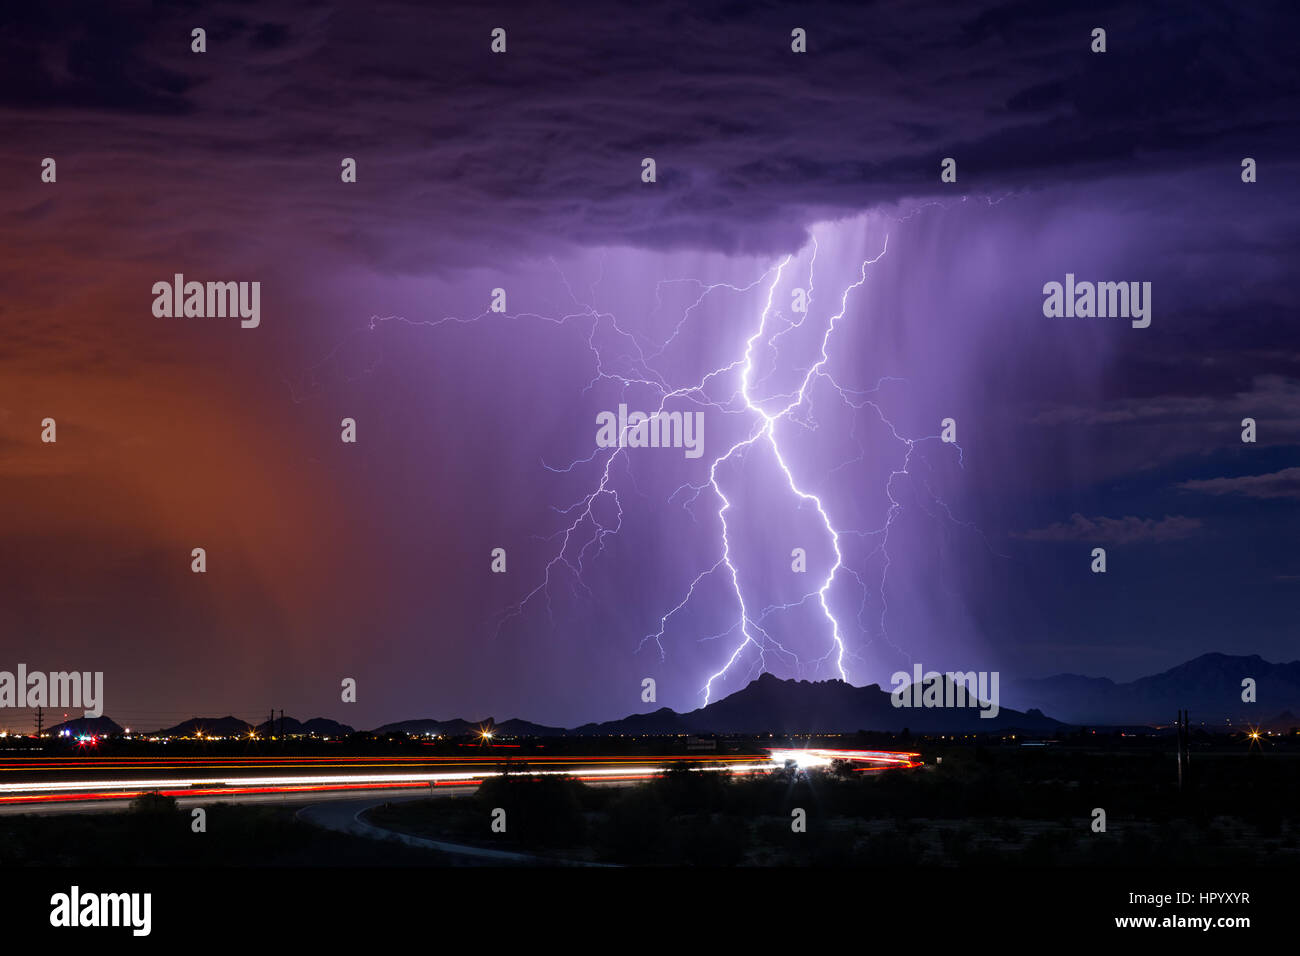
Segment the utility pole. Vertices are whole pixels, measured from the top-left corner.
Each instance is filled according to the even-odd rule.
[[[1176,721],[1177,758],[1178,768],[1178,787],[1180,792],[1182,791],[1185,777],[1187,772],[1185,768],[1188,762],[1189,739],[1188,720],[1188,712],[1180,709]]]
[[[1180,794],[1182,790],[1183,776],[1182,740],[1181,729],[1182,711],[1179,709],[1176,716],[1175,726],[1176,734],[1176,755],[1178,787]]]
[[[268,739],[274,736],[275,730],[275,711],[272,707],[267,727],[266,735]]]
[[[280,734],[279,734],[281,741],[283,747],[284,741],[284,712],[282,708],[280,711]]]

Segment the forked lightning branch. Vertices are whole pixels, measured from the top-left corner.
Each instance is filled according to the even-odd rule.
[[[869,675],[862,649],[879,640],[892,655],[905,654],[890,637],[887,593],[892,560],[889,548],[905,505],[899,483],[908,479],[922,444],[950,445],[958,467],[964,465],[952,418],[936,423],[936,433],[913,437],[901,433],[879,403],[881,385],[903,380],[886,375],[867,385],[843,383],[829,369],[844,324],[871,321],[855,298],[888,252],[889,236],[881,236],[879,252],[861,261],[852,281],[824,292],[818,286],[819,228],[804,248],[781,259],[747,285],[664,278],[657,285],[690,281],[703,291],[681,314],[668,337],[651,350],[615,316],[579,299],[566,278],[565,286],[578,308],[559,316],[507,313],[505,289],[493,289],[491,307],[475,317],[413,320],[400,316],[372,316],[365,332],[389,322],[430,328],[500,319],[529,319],[557,327],[580,326],[596,366],[583,392],[598,384],[611,385],[621,395],[617,405],[596,412],[589,455],[546,470],[564,476],[595,468],[594,483],[566,504],[552,506],[563,524],[543,537],[552,543],[538,580],[497,616],[496,631],[534,611],[551,616],[556,585],[596,598],[584,579],[586,568],[603,555],[609,539],[623,531],[626,488],[639,456],[679,450],[679,461],[707,460],[706,478],[679,484],[663,503],[709,516],[696,522],[712,544],[713,558],[693,571],[680,596],[634,642],[637,653],[652,645],[664,662],[672,639],[720,646],[715,665],[700,675],[691,692],[708,704],[721,681],[776,670],[803,677],[836,677],[848,681]],[[748,556],[736,542],[735,486],[773,466],[777,493],[814,515],[814,530],[828,546],[827,562],[808,571],[813,584],[791,602],[772,601],[742,584]],[[820,430],[813,393],[850,413],[874,415],[888,438],[881,447],[862,451],[889,465],[880,490],[886,503],[874,527],[856,528],[840,523],[826,499],[829,474],[809,468],[791,449],[787,429]],[[756,290],[763,304],[728,321],[738,329],[728,360],[686,384],[673,383],[669,369],[657,367],[668,347],[691,334],[693,317],[708,298],[727,295],[741,297]],[[702,632],[689,613],[709,581],[719,582],[730,605],[730,623],[722,632]],[[821,624],[798,643],[777,638],[774,618],[810,609]],[[928,516],[968,529],[927,482],[914,482],[913,500],[924,500]],[[795,368],[796,382],[780,391],[764,391],[774,371],[760,369],[760,355]],[[749,421],[740,438],[717,444],[717,416]],[[793,286],[795,264],[806,262],[806,282],[789,289],[791,316],[774,306],[784,285]],[[813,355],[798,354],[786,337],[794,331],[812,335]],[[867,552],[852,565],[845,556],[845,536],[867,543]],[[597,334],[603,326],[623,351],[613,356]],[[658,398],[637,408],[627,395],[634,389]],[[504,549],[493,550],[493,571],[505,571]],[[813,324],[814,306],[826,302],[820,326]],[[827,441],[857,440],[829,428]],[[741,480],[722,476],[723,465]]]
[[[817,238],[808,243],[808,286],[790,291],[796,319],[779,318],[773,304],[796,255],[786,256],[750,286],[698,282],[703,291],[678,322],[668,342],[680,336],[691,312],[710,294],[746,292],[765,283],[764,305],[755,315],[736,324],[749,330],[737,341],[731,362],[712,369],[692,384],[675,387],[649,363],[668,343],[649,356],[639,349],[637,357],[646,374],[635,377],[608,371],[598,348],[596,380],[611,380],[625,389],[647,385],[659,392],[659,406],[649,412],[628,412],[626,403],[599,416],[595,452],[554,471],[568,473],[581,464],[598,463],[601,473],[594,487],[559,511],[568,518],[539,582],[502,615],[500,624],[524,614],[540,598],[549,599],[558,575],[570,575],[590,594],[582,579],[584,565],[602,553],[608,537],[620,532],[625,512],[614,465],[633,450],[662,447],[685,448],[688,459],[702,454],[707,413],[748,415],[751,424],[745,435],[712,457],[706,482],[681,484],[667,500],[687,508],[711,500],[716,560],[696,572],[679,601],[664,611],[655,629],[641,637],[638,650],[653,642],[664,660],[668,658],[665,643],[709,578],[720,578],[733,601],[734,621],[723,633],[694,633],[689,626],[679,628],[688,640],[728,642],[716,668],[703,676],[698,691],[703,704],[712,700],[716,684],[738,671],[752,677],[774,665],[801,675],[833,676],[850,681],[854,646],[879,638],[888,644],[886,587],[890,564],[889,543],[903,505],[895,483],[907,476],[921,442],[951,443],[960,463],[961,450],[951,433],[905,438],[888,418],[875,398],[883,379],[867,389],[840,384],[828,370],[840,324],[848,321],[853,297],[888,250],[887,234],[878,254],[861,262],[855,281],[832,292],[834,310],[825,321],[817,354],[790,392],[762,395],[756,362],[760,349],[780,353],[782,336],[807,321],[810,305],[816,298]],[[833,556],[812,588],[792,603],[762,603],[741,584],[744,556],[733,543],[732,497],[719,472],[724,463],[752,467],[748,453],[764,457],[778,468],[782,490],[797,505],[812,507]],[[875,414],[891,436],[891,446],[879,451],[895,460],[883,488],[888,504],[878,526],[862,530],[840,526],[814,484],[820,476],[801,474],[781,435],[784,427],[816,428],[811,395],[818,384],[827,387],[844,408]],[[771,616],[813,606],[824,620],[819,649],[797,651],[776,638],[767,624]],[[840,539],[847,534],[875,542],[865,560],[877,559],[881,569],[876,577],[847,565]],[[933,514],[953,521],[949,507],[926,486],[925,491],[937,507]],[[685,414],[667,409],[672,402],[691,402],[706,409]],[[846,621],[836,605],[851,598],[859,612]],[[709,396],[718,385],[732,389],[724,401]],[[875,621],[864,620],[869,603],[879,610]]]

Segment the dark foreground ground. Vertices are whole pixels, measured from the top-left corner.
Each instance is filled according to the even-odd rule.
[[[598,789],[562,779],[502,778],[486,782],[473,797],[396,803],[371,810],[365,817],[376,825],[434,839],[525,850],[574,860],[630,864],[725,866],[1105,866],[1300,866],[1300,759],[1289,755],[1201,755],[1180,795],[1173,758],[1159,753],[1035,752],[950,747],[946,759],[918,770],[865,774],[846,768],[737,777],[676,771],[645,784],[622,790]],[[492,832],[493,812],[504,809],[505,833]]]
[[[490,779],[470,795],[378,803],[363,816],[372,825],[445,843],[513,850],[558,861],[670,866],[1059,867],[1098,866],[1296,867],[1300,859],[1300,753],[1274,745],[1270,751],[1226,747],[1195,754],[1181,792],[1174,757],[1158,747],[1106,746],[1037,749],[948,743],[922,745],[924,768],[866,774],[845,766],[801,772],[789,767],[744,777],[679,769],[651,781],[621,787],[591,786],[567,778],[514,775]],[[467,856],[324,830],[296,818],[292,807],[216,805],[207,809],[206,832],[194,833],[190,812],[160,798],[126,812],[41,817],[27,815],[0,817],[0,866],[229,866],[447,866],[474,864]]]

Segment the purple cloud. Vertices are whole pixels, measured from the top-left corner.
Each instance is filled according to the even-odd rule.
[[[1300,498],[1300,467],[1292,467],[1268,474],[1218,478],[1183,482],[1178,487],[1185,490],[1217,495],[1238,494],[1257,499]]]
[[[1158,519],[1129,516],[1118,518],[1103,517],[1089,518],[1076,512],[1068,523],[1056,523],[1041,529],[1033,529],[1017,536],[1026,540],[1053,542],[1084,541],[1120,544],[1175,541],[1190,537],[1201,528],[1202,522],[1198,519],[1181,516],[1168,516]]]

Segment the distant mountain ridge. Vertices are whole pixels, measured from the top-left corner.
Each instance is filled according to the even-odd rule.
[[[191,718],[172,727],[139,736],[195,737],[201,732],[205,736],[218,737],[246,736],[255,732],[258,736],[285,734],[316,734],[320,736],[343,736],[355,732],[350,726],[325,718],[318,717],[302,722],[287,716],[283,718],[283,729],[281,719],[277,718],[274,722],[265,721],[255,726],[241,719],[230,716],[218,718]]]
[[[979,707],[894,707],[891,693],[874,684],[859,688],[840,680],[812,681],[779,678],[766,672],[737,692],[683,715],[666,708],[614,721],[583,725],[573,732],[577,734],[682,733],[697,734],[727,734],[764,733],[784,734],[851,733],[859,730],[970,733],[1016,729],[1038,732],[1052,732],[1062,724],[1038,711],[1020,712],[1001,707],[994,717],[982,717]]]
[[[247,736],[253,729],[252,725],[238,718],[228,716],[219,718],[191,718],[172,727],[141,736],[195,737],[200,733],[206,736],[216,737]]]
[[[84,717],[72,719],[51,726],[44,731],[52,736],[58,736],[66,729],[72,736],[88,735],[102,735],[109,736],[122,734],[124,730],[121,726],[111,719],[105,716],[99,717]]]
[[[838,680],[811,682],[761,675],[735,694],[683,714],[666,707],[612,721],[588,723],[569,730],[521,721],[410,720],[385,725],[378,730],[464,735],[492,725],[500,733],[520,736],[763,733],[845,733],[863,730],[886,732],[963,733],[1017,730],[1046,734],[1067,726],[1104,726],[1129,729],[1171,723],[1178,708],[1191,710],[1194,723],[1283,728],[1294,725],[1293,714],[1300,713],[1300,662],[1273,664],[1256,655],[1242,656],[1208,653],[1163,672],[1126,683],[1074,674],[1062,674],[1040,679],[1002,681],[999,715],[982,719],[978,708],[894,708],[890,692],[874,684],[859,688]],[[1241,702],[1242,680],[1250,676],[1256,681],[1257,703]]]
[[[860,688],[839,680],[815,682],[779,678],[765,673],[734,694],[687,713],[678,713],[667,707],[613,721],[585,724],[570,731],[514,719],[495,725],[490,718],[475,723],[462,720],[410,720],[383,725],[376,732],[439,733],[456,736],[475,732],[490,725],[497,733],[522,736],[561,736],[777,733],[782,734],[851,733],[860,730],[969,733],[1019,729],[1036,732],[1052,732],[1062,724],[1036,711],[1021,713],[1002,708],[995,717],[983,718],[978,707],[952,708],[895,708],[890,693],[873,684]]]
[[[264,721],[256,726],[255,730],[258,735],[270,734],[275,735],[314,734],[320,736],[345,736],[355,732],[351,726],[330,719],[318,717],[302,722],[287,716],[274,722]]]
[[[889,692],[874,684],[859,688],[839,680],[815,681],[783,679],[765,673],[732,695],[683,714],[666,707],[609,721],[587,723],[571,730],[522,720],[411,719],[384,724],[373,732],[467,736],[488,728],[505,736],[768,734],[788,735],[866,731],[933,733],[1002,732],[1015,729],[1031,733],[1050,733],[1067,726],[1141,727],[1171,723],[1178,708],[1190,710],[1194,724],[1286,730],[1300,721],[1300,661],[1273,664],[1256,655],[1242,656],[1208,653],[1158,674],[1123,683],[1071,673],[1026,680],[1002,680],[998,716],[984,719],[978,707],[895,708]],[[272,729],[269,721],[255,726],[232,716],[221,718],[194,718],[155,733],[170,736],[244,736],[254,730],[260,737]],[[321,717],[301,722],[285,716],[283,733],[343,736],[354,732],[350,726]],[[119,733],[122,729],[108,717],[72,720],[49,729],[101,734]],[[1256,680],[1256,703],[1241,701],[1243,679]],[[272,733],[281,732],[278,719]]]
[[[552,727],[518,719],[512,719],[497,723],[492,716],[479,721],[469,721],[459,718],[445,720],[427,719],[416,719],[394,722],[377,727],[374,733],[401,732],[412,734],[439,734],[447,736],[460,736],[478,733],[483,729],[491,728],[493,732],[516,736],[559,736],[568,732],[563,728]]]
[[[1125,683],[1073,674],[1062,674],[1045,678],[1003,682],[1002,700],[1011,706],[1040,708],[1067,722],[1078,724],[1171,724],[1178,709],[1189,709],[1193,723],[1245,725],[1264,721],[1287,712],[1300,712],[1300,661],[1272,663],[1257,655],[1241,656],[1207,653],[1163,672]],[[1242,702],[1243,679],[1255,680],[1256,703]]]

